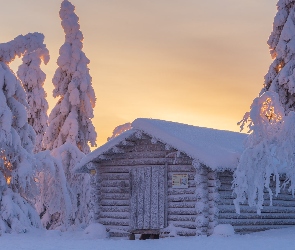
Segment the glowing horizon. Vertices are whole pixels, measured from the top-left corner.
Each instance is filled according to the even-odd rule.
[[[98,145],[104,144],[116,126],[132,121],[140,117],[162,119],[199,126],[226,130],[239,131],[237,124],[258,94],[263,85],[263,78],[272,62],[266,42],[272,29],[272,24],[276,11],[276,0],[270,0],[239,2],[232,0],[213,0],[208,3],[190,0],[182,1],[169,1],[160,0],[156,2],[132,0],[124,3],[118,0],[108,1],[89,0],[86,5],[83,0],[72,0],[80,20],[81,30],[84,36],[84,52],[91,62],[89,66],[97,99],[93,122],[98,134]],[[57,101],[52,96],[53,85],[51,80],[57,67],[56,62],[60,46],[64,43],[64,36],[58,14],[61,1],[32,0],[22,1],[12,0],[8,1],[0,0],[3,11],[3,19],[7,24],[2,24],[2,33],[1,42],[8,42],[18,35],[37,31],[45,34],[45,42],[50,52],[51,59],[48,65],[42,67],[47,76],[45,87],[51,111]],[[21,61],[17,60],[11,65],[15,70]],[[13,10],[13,14],[9,10]]]

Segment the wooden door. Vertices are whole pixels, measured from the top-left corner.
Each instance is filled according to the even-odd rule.
[[[131,186],[130,212],[130,224],[131,230],[147,230],[152,229],[156,230],[164,228],[167,226],[167,208],[166,204],[167,194],[167,172],[165,166],[153,166],[149,167],[134,167],[131,171],[130,181],[131,183],[130,188]]]

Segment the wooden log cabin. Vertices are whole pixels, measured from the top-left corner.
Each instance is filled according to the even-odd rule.
[[[273,199],[273,206],[269,206],[269,198],[267,198],[262,213],[258,215],[255,208],[251,208],[246,204],[241,206],[241,214],[236,214],[233,202],[234,197],[231,189],[234,169],[237,165],[246,135],[239,133],[192,126],[171,122],[149,119],[137,119],[132,124],[132,129],[125,132],[108,142],[85,157],[76,168],[76,172],[92,174],[93,197],[95,205],[95,219],[100,223],[106,226],[111,236],[127,236],[131,234],[147,234],[164,236],[179,235],[184,236],[211,235],[215,226],[219,224],[231,224],[237,233],[246,233],[295,225],[295,201],[291,194],[284,192],[277,197]]]

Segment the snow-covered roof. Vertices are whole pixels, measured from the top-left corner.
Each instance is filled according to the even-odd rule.
[[[159,141],[186,154],[192,158],[209,167],[213,170],[222,169],[233,169],[237,166],[239,157],[243,150],[243,142],[247,136],[246,134],[209,128],[193,126],[174,122],[152,119],[138,118],[132,124],[132,129],[125,132],[106,143],[83,158],[76,168],[78,170],[108,151],[135,133],[141,131],[146,134]]]

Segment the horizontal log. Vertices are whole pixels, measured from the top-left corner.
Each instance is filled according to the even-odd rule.
[[[101,175],[101,179],[102,181],[107,180],[118,180],[116,181],[120,180],[129,181],[129,177],[130,177],[129,173],[104,173]]]
[[[124,183],[125,187],[129,187],[130,185],[129,180],[127,181],[128,180],[123,181],[125,180],[104,180],[100,183],[100,187],[116,187],[123,186]]]
[[[221,224],[230,224],[234,226],[237,225],[237,226],[246,225],[287,225],[295,225],[295,219],[218,219],[218,223]]]
[[[100,201],[100,205],[105,206],[129,206],[130,204],[130,200],[111,200],[113,199],[106,200],[104,199]]]
[[[130,213],[128,212],[100,212],[99,217],[102,218],[106,218],[121,219],[129,219],[130,217]]]
[[[197,214],[195,209],[193,208],[168,208],[168,215],[195,215]]]
[[[217,172],[217,177],[220,179],[225,177],[229,177],[233,178],[233,173],[234,172],[230,171],[226,170],[228,171]]]
[[[190,188],[193,187],[195,188],[196,186],[196,184],[194,180],[189,180],[188,183],[188,185]],[[172,180],[168,180],[168,188],[172,188]]]
[[[129,173],[131,169],[131,167],[129,166],[103,166],[105,165],[102,166],[98,168],[98,172],[99,174],[108,173]]]
[[[128,226],[129,224],[129,219],[114,219],[104,218],[100,218],[99,221],[102,224],[108,226],[108,225],[119,226]]]
[[[121,193],[129,194],[130,192],[130,188],[128,187],[101,187],[100,189],[101,193],[114,193],[123,194]]]
[[[294,213],[294,207],[271,207],[267,206],[269,207],[264,207],[262,211],[266,213]],[[236,214],[235,208],[234,206],[224,205],[218,205],[219,213],[231,213]],[[258,211],[254,208],[252,208],[246,205],[242,206],[240,208],[241,213],[255,213]]]
[[[186,228],[191,229],[196,229],[196,225],[195,222],[189,221],[183,221],[179,222],[173,222],[172,224],[176,227]]]
[[[191,165],[168,165],[168,171],[171,172],[191,172],[195,174],[195,170],[196,171],[194,167]]]
[[[195,190],[196,192],[195,188],[180,188],[182,189],[178,188],[168,188],[168,195],[182,195],[191,194],[195,194]]]
[[[270,207],[295,207],[295,202],[294,200],[290,201],[291,200],[285,200],[273,199],[272,202],[272,206],[270,206],[270,200],[264,200],[263,207],[263,208]],[[225,199],[224,196],[220,196],[220,202],[218,202],[219,204],[228,205],[232,205],[233,203],[233,199]]]
[[[168,207],[171,208],[195,208],[196,202],[168,202]]]
[[[243,213],[239,215],[240,214],[226,213],[219,213],[219,218],[222,219],[289,219],[287,218],[295,219],[295,213],[263,213],[262,211],[261,215],[259,215],[256,213]]]
[[[132,151],[138,152],[147,151],[165,151],[165,145],[163,144],[158,143],[156,144],[152,144],[149,142],[146,143],[148,144],[143,144],[144,142],[142,139],[139,143],[141,144],[136,144],[132,149]],[[136,143],[138,143],[137,141]]]
[[[197,215],[168,215],[168,224],[170,220],[171,221],[191,221],[195,222],[196,216]]]
[[[113,193],[103,193],[100,195],[100,199],[101,199],[104,200],[102,199],[108,200],[106,199],[117,200],[128,200],[130,199],[130,195],[125,193],[121,194]]]
[[[101,211],[99,212],[129,212],[130,210],[129,206],[100,206]]]
[[[124,153],[120,153],[114,154],[114,153],[105,155],[107,158],[113,160],[133,159],[148,158],[161,158],[165,159],[166,157],[167,152],[165,150],[155,151],[142,151],[138,152],[136,151],[128,152],[128,150],[127,149]]]
[[[168,202],[179,202],[194,201],[196,202],[197,200],[195,195],[172,195],[168,196]]]
[[[269,226],[265,225],[246,225],[244,226],[234,226],[235,233],[236,232],[242,234],[255,232],[268,230],[273,229],[278,229],[290,227],[293,227],[293,225],[273,225]]]
[[[106,227],[107,231],[124,231],[128,232],[130,229],[129,225],[125,226],[115,225],[107,225]]]
[[[191,160],[182,159],[178,158],[176,160],[168,158],[142,158],[138,159],[126,159],[110,160],[104,161],[102,164],[102,166],[131,166],[150,165],[167,165],[165,164],[174,165],[179,165],[177,164],[186,165],[191,164]]]

